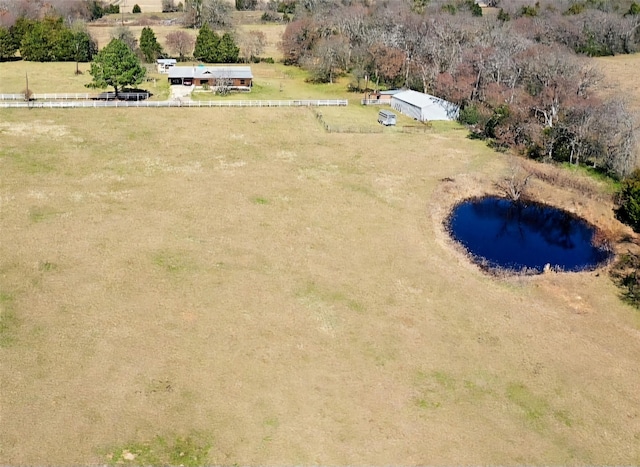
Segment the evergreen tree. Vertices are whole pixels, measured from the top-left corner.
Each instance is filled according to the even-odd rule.
[[[239,55],[239,49],[236,44],[231,34],[227,32],[222,37],[219,43],[218,50],[218,57],[220,62],[225,63],[237,63]]]
[[[217,63],[220,61],[219,52],[220,37],[205,23],[200,30],[196,39],[194,51],[194,58],[197,60],[209,63]]]
[[[25,17],[21,16],[17,20],[13,26],[11,26],[9,30],[11,34],[16,49],[19,49],[25,34],[36,24],[36,20],[31,20]]]
[[[140,44],[140,49],[145,59],[149,63],[154,62],[158,57],[162,55],[162,48],[160,44],[159,44],[153,31],[150,27],[144,27],[141,33],[139,44]]]
[[[138,58],[124,42],[118,39],[112,39],[110,43],[97,54],[91,65],[90,73],[93,78],[92,82],[85,86],[95,88],[105,88],[109,86],[114,87],[117,96],[119,90],[126,86],[140,84],[145,76],[146,70],[142,67]]]
[[[24,33],[20,45],[20,54],[24,60],[31,61],[45,62],[56,60],[56,44],[60,39],[64,40],[63,25],[62,18],[47,17],[43,20],[34,22]]]
[[[0,61],[8,60],[15,56],[15,54],[18,49],[15,44],[12,36],[8,28],[0,27]]]

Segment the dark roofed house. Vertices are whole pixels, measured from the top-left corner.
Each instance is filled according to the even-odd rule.
[[[215,66],[211,67],[197,66],[174,66],[169,69],[169,83],[172,85],[180,85],[200,87],[206,85],[214,89],[219,86],[225,86],[233,90],[246,91],[250,91],[252,84],[253,77],[250,66]]]

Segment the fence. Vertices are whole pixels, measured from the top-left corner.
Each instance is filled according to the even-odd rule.
[[[376,99],[361,99],[361,105],[388,105],[390,104],[390,100],[382,101],[384,100]]]
[[[217,101],[182,101],[178,100],[160,101],[76,101],[69,100],[65,101],[61,101],[0,102],[0,108],[93,108],[116,107],[197,107],[306,107],[337,106],[348,106],[348,100],[239,100]]]
[[[316,110],[313,110],[314,115],[328,133],[350,133],[359,134],[382,133],[383,129],[378,126],[365,126],[343,125],[329,125],[324,119],[322,113]]]
[[[67,93],[45,94],[34,94],[30,95],[32,100],[85,100],[97,97],[98,96],[94,94],[84,93]],[[0,101],[5,100],[25,100],[25,96],[23,92],[19,94],[0,94]]]
[[[83,93],[76,93],[74,94],[70,93],[65,94],[33,94],[31,98],[34,100],[85,100],[97,97],[95,94]]]
[[[24,94],[0,94],[0,101],[3,100],[25,100],[25,98]]]

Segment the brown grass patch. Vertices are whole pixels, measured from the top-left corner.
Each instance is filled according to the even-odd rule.
[[[52,129],[32,134],[0,132],[0,299],[1,391],[0,458],[7,464],[94,464],[145,461],[157,447],[161,462],[178,462],[182,451],[205,464],[321,464],[344,465],[637,463],[640,459],[639,373],[640,343],[638,313],[620,302],[612,282],[598,273],[558,274],[499,281],[482,274],[452,249],[439,221],[456,198],[486,191],[507,167],[507,159],[452,128],[435,126],[428,134],[326,134],[308,109],[120,109],[0,110],[1,122],[17,128],[34,122]],[[539,194],[592,209],[592,199],[541,184]]]

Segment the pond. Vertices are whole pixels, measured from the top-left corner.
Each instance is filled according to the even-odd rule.
[[[447,221],[447,226],[451,236],[465,247],[476,263],[487,269],[502,269],[515,271],[542,272],[547,264],[556,270],[571,271],[592,270],[605,263],[613,256],[608,245],[594,245],[595,228],[583,220],[562,210],[538,203],[513,202],[507,199],[496,197],[485,197],[467,200],[455,206]]]

